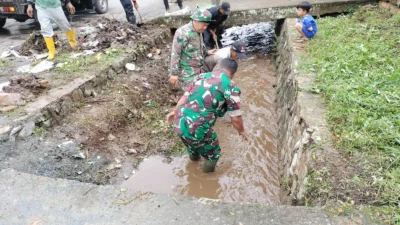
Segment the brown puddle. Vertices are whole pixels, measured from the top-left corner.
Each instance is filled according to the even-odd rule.
[[[237,133],[226,118],[219,119],[215,128],[219,138],[222,150],[222,155],[218,163],[217,172],[210,174],[204,174],[201,170],[202,162],[190,162],[187,155],[174,158],[170,164],[163,162],[163,157],[152,157],[142,162],[136,174],[122,184],[122,188],[126,188],[143,191],[149,191],[157,193],[170,193],[224,200],[225,201],[279,204],[278,160],[276,147],[277,129],[274,100],[275,96],[275,90],[272,86],[275,82],[276,70],[272,60],[267,57],[256,57],[240,63],[239,71],[233,80],[242,89],[242,110],[245,127],[250,137],[250,141],[246,144],[238,137]]]

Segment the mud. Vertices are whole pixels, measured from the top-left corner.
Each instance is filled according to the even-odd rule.
[[[29,75],[31,76],[24,76],[26,77],[21,76],[13,77],[9,80],[10,84],[7,86],[3,88],[3,91],[7,93],[20,93],[23,99],[27,101],[28,101],[32,100],[35,96],[40,94],[44,91],[49,89],[50,87],[49,81],[40,78],[34,75]]]
[[[230,124],[230,120],[225,118],[221,119],[217,122],[216,128],[222,148],[222,155],[215,173],[211,174],[204,174],[201,169],[203,163],[191,162],[186,155],[181,157],[174,157],[172,162],[161,157],[152,157],[142,163],[134,175],[128,180],[122,184],[123,188],[161,193],[181,194],[196,197],[203,197],[228,201],[279,204],[278,160],[276,146],[277,129],[274,100],[275,92],[273,85],[275,81],[275,70],[272,59],[267,58],[254,58],[240,63],[239,71],[234,79],[242,91],[242,106],[244,123],[250,138],[249,143],[244,143]]]

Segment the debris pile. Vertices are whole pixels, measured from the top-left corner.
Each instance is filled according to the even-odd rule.
[[[5,93],[20,93],[23,99],[28,101],[35,97],[33,96],[41,93],[50,87],[50,85],[49,81],[39,78],[33,75],[29,75],[29,76],[18,77],[14,77],[9,80],[9,85],[4,87],[3,89]]]

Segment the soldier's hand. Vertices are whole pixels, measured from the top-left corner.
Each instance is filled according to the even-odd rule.
[[[30,5],[29,4],[27,10],[27,14],[29,17],[33,17],[33,7]]]
[[[75,7],[69,2],[67,5],[67,7],[71,15],[74,15],[75,13]]]
[[[177,86],[179,77],[177,76],[170,76],[169,83],[170,81],[170,84]]]
[[[167,123],[171,123],[175,118],[175,111],[170,112],[166,117],[167,121]]]
[[[135,0],[134,5],[135,9],[138,10],[139,10],[139,6],[137,2]]]
[[[213,49],[208,51],[208,55],[214,55],[216,53],[217,49]]]

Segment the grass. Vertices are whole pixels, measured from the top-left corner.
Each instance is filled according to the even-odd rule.
[[[372,161],[364,168],[371,173],[372,184],[378,190],[375,201],[371,202],[376,205],[386,205],[399,209],[400,177],[400,25],[400,13],[393,15],[386,10],[378,8],[374,9],[358,9],[354,14],[335,18],[324,18],[318,20],[319,32],[316,37],[307,44],[307,56],[304,60],[304,68],[317,74],[316,82],[312,91],[324,95],[328,106],[327,118],[337,146],[349,154],[366,153]],[[400,222],[400,215],[394,215],[395,222]]]
[[[9,65],[9,60],[5,59],[0,59],[0,68],[7,68]]]

